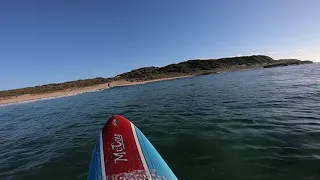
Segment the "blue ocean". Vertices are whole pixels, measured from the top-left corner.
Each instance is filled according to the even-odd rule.
[[[292,66],[223,73],[150,83],[146,84],[115,88],[73,96],[27,103],[0,106],[0,179],[18,180],[23,179],[41,180],[60,179],[86,179],[89,167],[90,160],[97,136],[107,119],[114,114],[119,114],[131,120],[146,136],[162,156],[179,179],[207,180],[211,179],[220,180],[291,180],[295,179],[320,180],[320,64]]]

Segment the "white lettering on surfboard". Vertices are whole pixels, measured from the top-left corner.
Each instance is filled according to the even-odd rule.
[[[122,136],[121,134],[114,134],[114,142],[111,143],[112,150],[117,152],[113,152],[113,154],[115,157],[114,161],[115,163],[116,165],[118,161],[128,161],[125,157],[126,154],[125,149],[125,148]]]

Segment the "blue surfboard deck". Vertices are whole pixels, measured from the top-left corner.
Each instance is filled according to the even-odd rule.
[[[145,136],[133,123],[121,116],[115,115],[110,118],[104,126],[97,140],[95,148],[94,147],[88,175],[88,180],[126,179],[143,179],[152,180],[150,179],[159,180],[176,180],[177,178],[158,152]]]

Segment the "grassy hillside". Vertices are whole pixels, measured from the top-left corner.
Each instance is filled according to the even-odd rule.
[[[224,58],[218,59],[196,60],[190,60],[176,64],[172,64],[162,67],[147,67],[138,69],[125,73],[119,75],[117,76],[123,79],[133,81],[137,81],[155,79],[163,77],[168,77],[176,75],[180,75],[195,74],[201,73],[214,72],[214,70],[226,70],[232,68],[241,68],[257,66],[261,66],[273,63],[276,61],[267,56],[243,56],[241,57]]]
[[[282,59],[278,60],[274,63],[264,66],[264,68],[278,67],[281,66],[295,65],[306,64],[311,64],[314,62],[310,61],[302,61],[295,59]]]
[[[297,64],[312,63],[312,61],[288,60],[281,60],[277,61],[267,56],[259,55],[253,56],[247,56],[227,58],[199,60],[199,59],[194,60],[190,60],[176,64],[172,64],[162,67],[147,67],[141,68],[125,73],[116,76],[112,78],[107,78],[97,77],[99,78],[81,80],[37,86],[10,90],[0,91],[0,98],[5,98],[27,94],[35,94],[46,93],[76,88],[92,86],[100,84],[107,83],[117,80],[140,81],[170,77],[188,75],[192,75],[207,74],[226,71],[232,71],[242,69],[252,68],[257,67],[270,67],[290,65]]]
[[[17,96],[27,94],[34,94],[47,93],[54,92],[62,90],[70,89],[74,88],[85,87],[106,83],[111,81],[110,77],[109,79],[98,77],[99,78],[80,80],[67,82],[61,83],[49,84],[40,86],[30,87],[23,88],[10,90],[0,91],[0,98],[15,96]]]

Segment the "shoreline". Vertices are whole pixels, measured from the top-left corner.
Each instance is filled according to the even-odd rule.
[[[109,82],[110,87],[108,87],[108,83],[106,83],[90,86],[78,88],[68,89],[49,93],[33,94],[27,94],[5,98],[0,98],[0,107],[3,106],[14,104],[28,103],[31,102],[43,100],[59,98],[77,95],[85,93],[99,91],[112,88],[113,87],[118,87],[135,85],[144,84],[148,83],[161,81],[178,79],[191,77],[198,76],[213,74],[217,74],[231,72],[244,71],[258,69],[264,69],[264,64],[261,65],[247,66],[238,66],[232,67],[225,69],[226,68],[221,68],[209,71],[200,72],[187,75],[168,77],[161,78],[157,79],[142,81],[136,81],[118,80]]]
[[[176,64],[171,64],[161,67],[143,67],[108,78],[99,77],[58,83],[47,84],[31,87],[20,88],[0,91],[0,106],[8,104],[13,104],[34,101],[45,99],[49,99],[75,95],[93,91],[97,91],[107,89],[111,87],[134,85],[166,80],[205,75],[248,70],[260,68],[265,68],[269,66],[274,67],[274,65],[278,65],[285,66],[289,65],[312,64],[312,61],[303,61],[295,59],[285,59],[275,60],[267,56],[261,55],[254,55],[250,56],[232,57],[216,59],[193,59]]]
[[[0,99],[0,106],[15,104],[25,103],[43,100],[59,98],[77,95],[90,92],[94,92],[112,88],[113,87],[118,87],[136,85],[149,83],[154,82],[169,80],[192,77],[195,75],[189,75],[185,76],[181,76],[165,78],[143,81],[135,81],[133,82],[124,80],[114,81],[110,82],[110,87],[108,87],[108,83],[101,84],[93,86],[84,87],[80,88],[70,89],[48,93],[38,94],[25,94],[23,95],[6,98]]]

